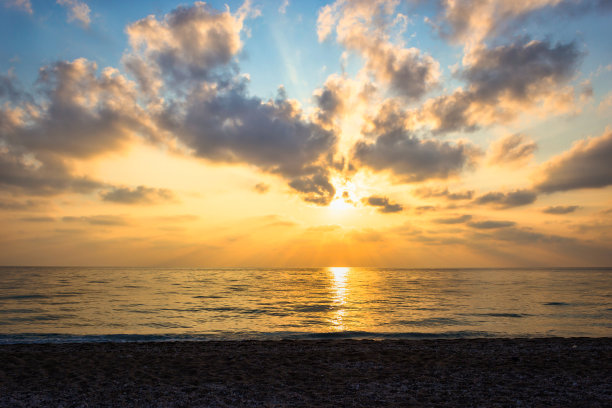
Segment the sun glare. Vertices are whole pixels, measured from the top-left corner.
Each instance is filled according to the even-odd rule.
[[[348,274],[350,271],[350,267],[329,267],[328,269],[332,275],[332,287],[334,291],[334,297],[333,301],[337,305],[337,309],[331,321],[335,330],[345,330],[344,320],[345,314],[345,310],[344,306],[347,299],[347,286]]]
[[[329,271],[331,272],[334,277],[335,282],[336,281],[344,281],[348,272],[349,272],[350,268],[348,267],[328,267]]]
[[[353,181],[338,176],[336,177],[332,177],[331,181],[337,191],[329,206],[330,210],[337,212],[344,212],[355,208],[359,202],[358,188]]]

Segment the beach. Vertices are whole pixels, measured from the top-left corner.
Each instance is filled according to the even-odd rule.
[[[330,407],[415,406],[453,407],[458,406],[504,407],[508,406],[603,407],[612,406],[612,338],[546,338],[524,339],[497,338],[489,339],[383,340],[346,340],[212,341],[34,344],[6,344],[0,346],[0,407],[46,406],[103,407],[185,407],[190,406],[237,407],[291,407],[324,406]]]

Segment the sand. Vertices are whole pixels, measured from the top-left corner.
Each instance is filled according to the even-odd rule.
[[[438,407],[474,406],[491,407],[612,407],[612,338],[540,339],[387,340],[383,341],[351,340],[249,341],[0,345],[0,407],[42,406],[49,407],[188,407],[193,406],[234,407],[319,407],[431,406]]]

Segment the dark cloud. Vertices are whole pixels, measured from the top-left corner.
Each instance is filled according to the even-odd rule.
[[[372,43],[366,48],[364,53],[367,57],[366,67],[375,73],[378,79],[388,83],[391,91],[403,97],[410,99],[418,99],[438,84],[439,64],[430,56],[422,54],[416,48],[406,49],[400,49],[385,43]]]
[[[360,142],[355,145],[354,158],[364,165],[379,171],[389,170],[402,179],[409,182],[423,181],[430,179],[445,179],[457,175],[466,167],[472,164],[477,154],[476,148],[462,142],[453,143],[434,140],[422,140],[408,134],[391,133],[380,136],[374,143]]]
[[[332,200],[335,194],[335,188],[330,182],[327,173],[322,171],[321,173],[295,178],[289,182],[289,186],[301,194],[303,200],[312,203],[319,205],[328,205]]]
[[[437,208],[436,206],[426,205],[424,206],[419,206],[415,207],[415,211],[420,214],[420,213],[432,211],[436,210]]]
[[[243,162],[255,165],[266,171],[283,175],[289,177],[302,175],[311,171],[309,167],[324,153],[328,152],[335,140],[334,134],[302,118],[300,110],[288,101],[265,102],[255,97],[248,97],[244,88],[239,83],[222,90],[201,90],[193,94],[187,101],[183,117],[176,118],[180,124],[177,128],[173,129],[186,144],[195,149],[195,155],[212,161],[229,162]]]
[[[472,219],[471,215],[467,214],[455,217],[445,218],[436,219],[435,222],[441,224],[459,224],[467,222]]]
[[[458,191],[454,192],[450,192],[447,188],[441,189],[435,189],[424,187],[413,190],[413,194],[418,197],[423,198],[443,198],[454,201],[459,200],[468,200],[473,198],[474,192],[473,190]]]
[[[481,101],[495,101],[501,96],[507,96],[515,100],[522,101],[532,96],[529,89],[542,82],[551,82],[556,84],[569,80],[575,71],[582,54],[578,49],[575,43],[557,44],[553,46],[550,42],[530,40],[526,38],[520,42],[488,49],[484,48],[475,52],[473,56],[475,61],[466,69],[461,72],[460,76],[470,84],[470,91]]]
[[[135,188],[123,187],[113,187],[111,190],[103,192],[100,195],[103,201],[125,204],[150,204],[170,201],[174,200],[174,195],[170,190],[164,189],[152,188],[144,186],[139,186]]]
[[[470,112],[478,102],[474,94],[462,90],[458,90],[449,95],[442,95],[436,98],[428,100],[424,105],[423,109],[423,115],[427,118],[434,122],[434,128],[436,132],[441,133],[460,131],[470,132],[479,128],[480,124],[479,119],[474,117]]]
[[[0,186],[7,191],[19,194],[27,194],[45,196],[58,194],[65,192],[89,193],[104,186],[101,182],[86,177],[73,175],[65,163],[54,156],[45,156],[39,157],[40,160],[32,160],[27,157],[11,151],[0,151]]]
[[[523,135],[519,134],[514,134],[501,138],[492,144],[489,155],[489,162],[493,164],[520,164],[532,158],[534,153],[537,148],[537,144]]]
[[[324,164],[319,164],[331,150],[336,138],[334,133],[306,120],[299,109],[292,101],[280,99],[265,102],[257,98],[246,95],[245,83],[233,83],[222,89],[201,89],[193,93],[186,101],[183,112],[168,111],[166,126],[188,146],[193,148],[196,156],[215,162],[238,163],[245,163],[257,166],[264,171],[280,175],[289,180],[289,185],[303,195],[306,201],[324,205],[330,202],[335,191],[329,180]]]
[[[335,191],[329,180],[324,156],[330,153],[336,139],[333,132],[305,118],[296,102],[288,99],[282,86],[276,99],[266,101],[248,94],[248,76],[240,76],[232,61],[242,47],[240,36],[245,18],[255,13],[247,1],[236,13],[216,11],[204,3],[199,2],[189,7],[180,6],[161,18],[150,16],[131,25],[126,29],[133,49],[124,58],[124,62],[150,97],[165,85],[170,96],[157,117],[157,123],[164,132],[174,135],[183,144],[192,149],[195,156],[214,162],[249,164],[265,172],[281,175],[308,202],[325,205],[331,201]],[[325,109],[334,109],[333,95],[323,92],[319,101]]]
[[[334,118],[344,109],[344,100],[345,96],[342,87],[342,78],[336,76],[332,76],[327,80],[322,89],[317,91],[314,96],[315,101],[319,109],[317,113],[317,118],[322,124],[331,125]]]
[[[475,146],[461,141],[454,143],[440,141],[436,139],[423,140],[406,130],[406,114],[394,103],[383,105],[364,132],[369,138],[375,138],[375,142],[360,141],[354,147],[354,159],[362,164],[379,171],[389,170],[404,181],[410,182],[423,181],[429,179],[445,179],[459,174],[464,168],[473,165],[480,152]]]
[[[535,184],[539,190],[546,193],[586,188],[601,188],[612,184],[612,131],[608,131],[601,136],[577,142],[567,151],[543,164],[538,176],[540,180]]]
[[[394,213],[403,211],[404,207],[400,204],[396,203],[391,203],[387,197],[375,196],[371,196],[369,197],[361,199],[363,203],[370,206],[377,207],[379,212],[384,213]]]
[[[449,95],[443,95],[426,102],[421,112],[424,118],[433,122],[436,132],[472,131],[484,125],[506,121],[513,118],[527,108],[541,102],[545,98],[556,100],[549,97],[557,95],[566,103],[567,95],[564,93],[558,94],[560,85],[567,83],[575,72],[583,54],[574,42],[554,45],[547,41],[537,41],[526,38],[512,44],[489,48],[484,47],[474,52],[471,56],[469,65],[457,74],[459,78],[464,79],[468,85],[465,90],[460,89]]]
[[[258,183],[253,187],[255,191],[261,194],[263,194],[269,191],[270,187],[270,186],[264,183]]]
[[[25,113],[1,136],[12,147],[26,149],[36,154],[42,152],[81,158],[86,158],[122,148],[124,144],[138,134],[143,135],[153,133],[146,120],[147,116],[137,103],[137,95],[134,85],[113,69],[107,68],[97,75],[97,64],[83,59],[78,59],[71,62],[61,61],[41,68],[37,84],[41,92],[39,105],[17,105]],[[1,109],[5,116],[10,108],[5,107]]]
[[[495,221],[489,220],[487,221],[469,222],[468,225],[473,228],[480,229],[491,229],[506,228],[514,226],[516,222],[508,221]]]
[[[567,214],[575,212],[578,209],[582,207],[575,205],[571,205],[573,206],[550,206],[542,210],[543,213],[552,214]]]
[[[536,192],[529,190],[516,190],[514,191],[505,193],[503,192],[490,192],[476,198],[474,202],[478,204],[492,204],[502,208],[509,208],[527,205],[533,203],[537,198]]]
[[[240,36],[243,20],[249,13],[249,9],[241,8],[237,14],[232,14],[228,11],[218,12],[203,2],[197,2],[191,6],[180,6],[159,19],[152,15],[138,21],[128,26],[126,31],[133,49],[131,53],[126,55],[126,66],[135,76],[144,88],[150,87],[156,80],[155,76],[159,75],[171,85],[175,86],[185,82],[192,82],[210,78],[214,73],[215,68],[227,66],[242,47]]]

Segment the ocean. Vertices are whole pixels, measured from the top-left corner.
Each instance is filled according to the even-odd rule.
[[[375,339],[402,338],[549,337],[612,337],[612,268],[468,269],[327,268],[251,269],[42,267],[0,267],[0,343],[44,343],[48,342],[276,339],[361,338]]]

